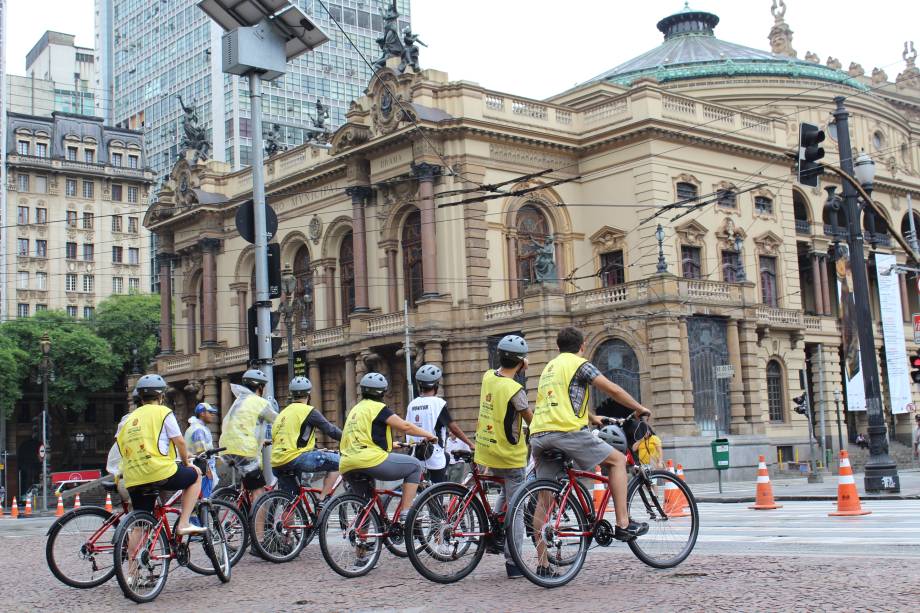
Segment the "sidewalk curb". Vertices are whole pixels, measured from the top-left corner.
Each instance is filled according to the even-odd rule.
[[[701,503],[747,503],[756,501],[753,496],[718,497],[706,496],[696,496],[696,502]],[[837,502],[837,496],[821,495],[777,495],[773,497],[777,502],[784,501],[824,501]],[[898,500],[920,500],[920,494],[895,494],[891,495],[871,496],[864,496],[859,499],[863,502]]]

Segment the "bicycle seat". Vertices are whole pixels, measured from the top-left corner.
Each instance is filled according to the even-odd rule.
[[[356,483],[368,482],[372,484],[375,482],[375,478],[366,473],[358,471],[348,473],[345,477],[350,482]]]
[[[102,486],[103,490],[109,493],[113,493],[118,489],[114,481],[103,481],[99,484]]]
[[[549,449],[542,452],[541,456],[545,460],[553,462],[563,462],[567,460],[566,454],[562,451],[558,449]]]

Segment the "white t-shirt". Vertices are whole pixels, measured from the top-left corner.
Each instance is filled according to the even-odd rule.
[[[439,417],[446,404],[445,399],[435,396],[428,396],[415,398],[407,407],[406,421],[437,436],[440,441],[433,443],[434,450],[430,458],[425,461],[426,468],[436,470],[442,469],[447,465],[444,450],[440,443],[447,438],[446,428],[442,426],[440,433],[435,429]],[[421,437],[407,436],[408,442],[421,441]]]
[[[468,452],[471,451],[470,447],[463,441],[458,438],[454,437],[453,438],[449,437],[445,447],[450,464],[455,464],[461,461],[456,459],[450,454],[457,451],[464,451]]]

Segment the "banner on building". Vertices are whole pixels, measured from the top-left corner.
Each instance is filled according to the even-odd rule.
[[[308,376],[307,369],[308,371],[307,360],[307,350],[298,350],[293,352],[293,366],[294,376]]]
[[[895,255],[876,253],[875,257],[885,354],[887,381],[892,414],[908,413],[912,408],[911,384],[906,349],[899,275],[891,269],[897,264]]]
[[[864,384],[861,369],[861,360],[856,317],[855,301],[852,289],[853,285],[848,246],[841,244],[838,248],[838,257],[836,261],[836,269],[839,310],[838,316],[840,321],[846,390],[848,411],[866,411]]]

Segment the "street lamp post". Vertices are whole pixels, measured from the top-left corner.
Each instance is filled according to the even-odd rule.
[[[859,165],[854,167],[848,124],[849,113],[844,106],[844,97],[835,97],[836,108],[833,114],[837,128],[838,142],[841,169],[847,177],[842,177],[844,208],[847,217],[848,237],[856,316],[859,345],[861,368],[864,386],[870,443],[870,457],[865,466],[865,491],[870,492],[889,491],[900,492],[899,478],[896,465],[890,457],[888,451],[887,430],[884,419],[869,297],[868,283],[864,255],[864,239],[860,224],[860,208],[857,196],[857,188],[850,182],[854,179],[863,185],[871,185],[874,179],[875,166],[865,153],[860,158]]]
[[[841,423],[841,411],[840,411],[842,395],[838,389],[833,391],[836,408],[836,416],[838,439],[838,451],[844,450],[844,444]]]
[[[664,257],[663,250],[663,241],[665,237],[664,231],[662,225],[658,224],[655,235],[658,242],[658,261],[656,271],[659,274],[667,272],[667,264]]]
[[[51,346],[50,336],[45,331],[40,340],[40,347],[42,355],[40,366],[42,377],[42,426],[41,430],[42,460],[42,512],[46,511],[48,507],[48,494],[47,490],[48,476],[48,453],[49,455],[47,432],[48,400],[48,379],[51,362],[50,356]]]
[[[287,338],[287,378],[290,383],[294,376],[293,351],[293,326],[295,306],[294,292],[296,291],[297,281],[288,267],[284,272],[282,279],[282,284],[283,298],[279,306],[285,325]]]
[[[85,433],[79,432],[74,435],[74,440],[76,444],[77,448],[78,456],[78,470],[82,470],[82,461],[83,447],[85,439]]]

